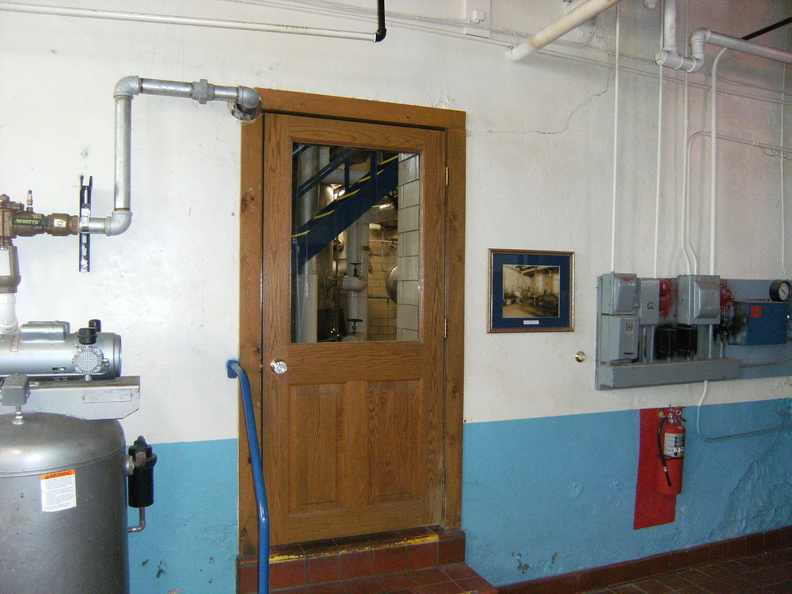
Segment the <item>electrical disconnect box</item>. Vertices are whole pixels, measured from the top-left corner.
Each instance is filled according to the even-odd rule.
[[[740,377],[742,361],[729,353],[730,345],[787,345],[790,296],[792,289],[787,281],[734,281],[764,286],[764,299],[737,298],[726,281],[715,275],[685,275],[674,278],[639,278],[636,274],[612,272],[598,277],[598,303],[596,389],[610,389],[692,382],[696,381],[734,379]]]

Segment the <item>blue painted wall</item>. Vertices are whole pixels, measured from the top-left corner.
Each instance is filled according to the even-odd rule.
[[[238,440],[230,439],[199,442],[153,444],[154,450],[159,457],[155,469],[155,503],[146,510],[147,526],[141,533],[129,534],[130,584],[132,594],[230,593],[236,591],[235,564],[237,554]],[[138,510],[129,510],[129,526],[138,523]]]
[[[639,412],[631,411],[466,424],[464,449],[463,526],[467,534],[469,564],[497,586],[600,566],[786,526],[792,522],[792,430],[713,442],[704,440],[696,431],[697,406],[684,409],[688,425],[684,491],[678,498],[676,523],[637,531],[632,530],[638,453]],[[237,439],[200,442],[154,444],[157,461],[155,505],[147,510],[148,525],[142,533],[130,535],[131,594],[227,593],[235,591],[235,562],[237,551]],[[770,427],[791,421],[789,399],[702,407],[701,429],[707,437]],[[130,510],[130,526],[137,521],[136,512]]]
[[[463,526],[467,535],[469,564],[494,584],[503,585],[615,563],[782,527],[792,524],[792,431],[786,430],[714,442],[703,439],[696,431],[697,406],[684,409],[688,425],[683,493],[678,497],[676,523],[640,530],[632,530],[638,454],[639,411],[632,411],[470,424],[465,426],[463,505]],[[777,426],[790,420],[789,399],[702,407],[701,428],[706,437]]]

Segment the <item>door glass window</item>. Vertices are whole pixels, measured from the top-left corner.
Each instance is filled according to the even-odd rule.
[[[342,147],[295,143],[293,149],[291,286],[292,290],[292,342],[301,343],[367,341],[410,341],[419,339],[420,267],[420,155],[416,153],[398,153]]]

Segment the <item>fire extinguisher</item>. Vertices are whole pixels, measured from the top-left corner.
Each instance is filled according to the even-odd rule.
[[[657,428],[658,457],[660,462],[659,471],[657,475],[657,488],[660,493],[674,495],[681,493],[685,442],[685,427],[683,426],[682,409],[678,408],[669,408],[667,414],[661,413],[662,418]]]

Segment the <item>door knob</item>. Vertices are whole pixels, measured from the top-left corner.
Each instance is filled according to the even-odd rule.
[[[281,375],[286,373],[288,369],[286,362],[281,359],[275,359],[270,362],[270,367],[272,371],[276,374]]]

